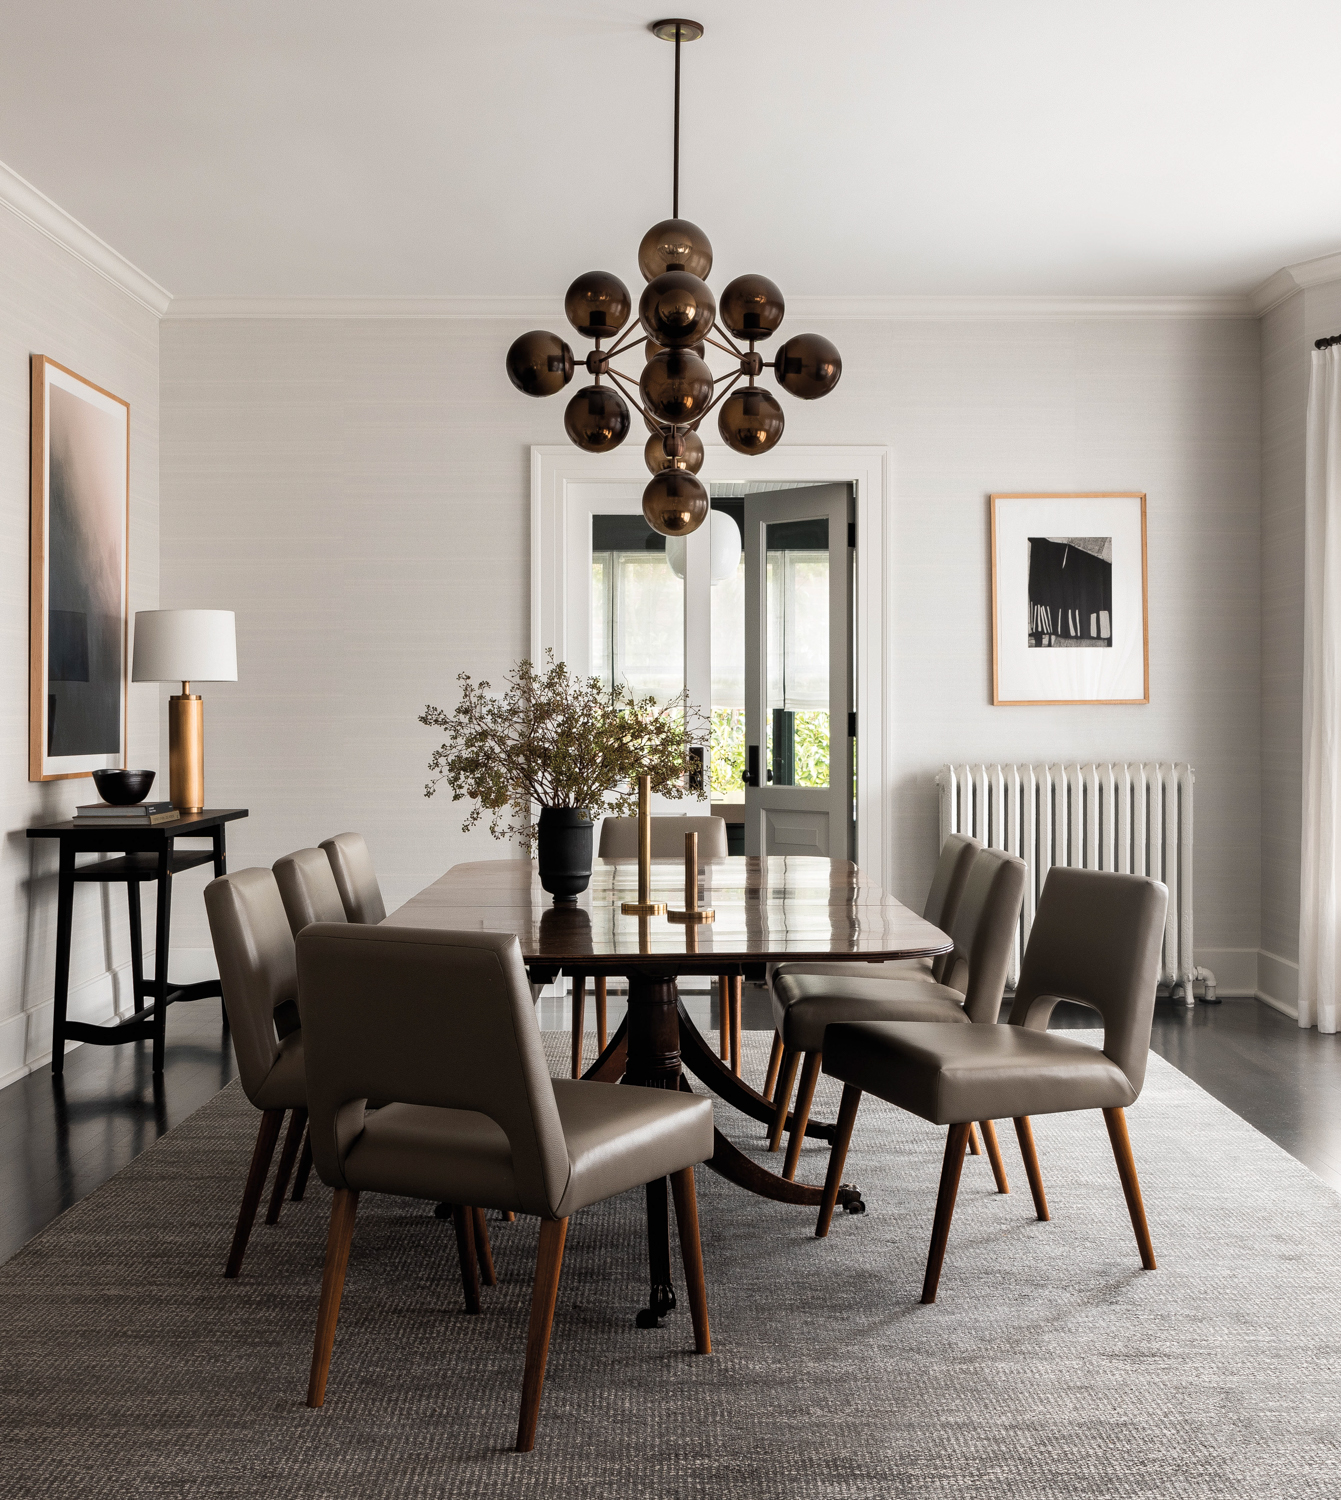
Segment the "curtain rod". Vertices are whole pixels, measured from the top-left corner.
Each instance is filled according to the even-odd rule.
[[[1317,339],[1314,346],[1316,350],[1321,350],[1337,344],[1341,344],[1341,334]]]

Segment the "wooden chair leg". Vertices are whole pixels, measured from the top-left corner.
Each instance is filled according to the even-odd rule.
[[[462,1283],[467,1313],[473,1315],[481,1313],[481,1301],[474,1224],[474,1211],[471,1207],[453,1204],[452,1215],[456,1235]]]
[[[536,1430],[568,1221],[564,1219],[541,1221],[529,1322],[521,1407],[515,1451],[528,1452],[534,1448]]]
[[[304,1135],[302,1150],[300,1154],[290,1201],[297,1202],[302,1201],[312,1165],[312,1152],[310,1124]]]
[[[731,1016],[731,988],[729,975],[721,975],[718,980],[719,988],[719,1054],[722,1061],[729,1064],[730,1058]]]
[[[1042,1221],[1050,1221],[1050,1214],[1044,1190],[1030,1118],[1026,1116],[1013,1120],[1038,1219]]]
[[[594,983],[598,1049],[598,1055],[604,1052],[608,1043],[607,1026],[607,976],[601,975],[595,978]]]
[[[353,1190],[336,1188],[333,1196],[321,1293],[307,1399],[308,1407],[322,1407],[355,1221],[359,1193]]]
[[[770,1053],[762,1094],[766,1101],[771,1103],[777,1082],[783,1050],[783,1046],[780,1034],[775,1031]]]
[[[266,1110],[262,1114],[234,1234],[224,1273],[225,1278],[235,1278],[239,1273],[283,1118],[284,1110]]]
[[[935,1302],[966,1149],[969,1124],[951,1124],[948,1134],[930,1247],[921,1301],[926,1305]]]
[[[712,1353],[706,1298],[706,1292],[693,1167],[688,1167],[671,1175],[671,1184],[695,1339],[696,1354],[706,1355]]]
[[[822,1052],[811,1052],[805,1054],[796,1101],[792,1114],[792,1124],[782,1177],[789,1181],[794,1180],[805,1132],[822,1063]]]
[[[827,1237],[835,1208],[843,1170],[863,1091],[850,1084],[845,1084],[837,1122],[835,1138],[831,1148],[828,1169],[815,1231],[816,1237]]]
[[[971,1155],[978,1156],[982,1154],[982,1149],[975,1126],[971,1122],[970,1126],[968,1140],[968,1150]]]
[[[515,1211],[506,1211],[505,1216],[505,1221],[510,1223],[516,1221],[516,1215]]]
[[[1153,1270],[1157,1268],[1123,1109],[1104,1109],[1103,1113],[1144,1269]]]
[[[305,1130],[308,1110],[295,1108],[291,1114],[266,1216],[266,1224],[271,1225],[278,1223],[284,1198]]]
[[[802,1054],[784,1046],[783,1057],[777,1086],[774,1097],[775,1112],[768,1138],[768,1150],[773,1153],[779,1149],[787,1118],[793,1089]]]
[[[985,1120],[981,1122],[982,1135],[999,1194],[1009,1194],[1010,1190],[993,1121]]]
[[[732,998],[731,1009],[731,1068],[736,1077],[742,1076],[742,1021],[743,999],[743,976],[737,975],[731,977]]]
[[[572,1078],[577,1079],[581,1077],[582,1069],[586,974],[574,973],[572,977],[572,1012],[571,1016]]]
[[[496,1276],[484,1209],[476,1205],[472,1211],[476,1249],[482,1283],[486,1286],[492,1287],[497,1285]]]

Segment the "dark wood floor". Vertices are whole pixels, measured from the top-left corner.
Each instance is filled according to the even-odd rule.
[[[45,1068],[0,1091],[0,1261],[9,1257],[56,1216],[94,1190],[237,1075],[232,1050],[221,1025],[219,1003],[211,1000],[175,1007],[169,1017],[167,1066],[160,1084],[154,1087],[147,1044],[78,1048],[67,1055],[64,1083],[56,1086]],[[1158,1004],[1152,1042],[1155,1050],[1341,1192],[1341,1037],[1300,1030],[1292,1020],[1253,1000],[1227,1000],[1218,1006]],[[1077,1006],[1055,1014],[1054,1026],[1088,1026],[1098,1019]],[[746,1007],[744,1022],[760,1030],[769,1026],[766,1007],[754,1002]]]

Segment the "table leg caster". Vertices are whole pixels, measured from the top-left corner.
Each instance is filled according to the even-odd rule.
[[[642,1329],[660,1328],[660,1319],[675,1309],[677,1304],[674,1289],[668,1285],[657,1285],[652,1288],[648,1307],[639,1310],[635,1318],[636,1326]]]
[[[861,1196],[860,1190],[852,1185],[845,1184],[839,1187],[838,1200],[844,1212],[851,1215],[865,1214],[866,1206]]]

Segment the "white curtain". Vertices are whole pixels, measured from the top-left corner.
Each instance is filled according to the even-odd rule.
[[[1341,996],[1341,345],[1313,352],[1307,430],[1305,552],[1305,622],[1303,702],[1303,771],[1299,997],[1299,1025],[1335,1033]]]

